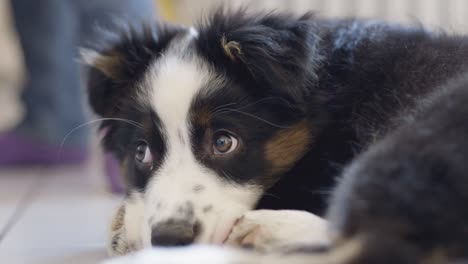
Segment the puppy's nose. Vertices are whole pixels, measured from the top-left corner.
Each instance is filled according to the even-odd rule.
[[[196,234],[195,233],[195,225],[190,223],[186,221],[174,221],[170,220],[165,222],[160,223],[153,228],[151,236],[151,242],[153,246],[173,247],[174,246],[183,246],[188,245],[194,242]]]

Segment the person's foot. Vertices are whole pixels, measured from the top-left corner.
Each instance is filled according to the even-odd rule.
[[[81,148],[65,146],[61,147],[42,143],[21,135],[12,131],[0,134],[0,167],[40,166],[83,165],[87,161],[89,154],[86,148]]]

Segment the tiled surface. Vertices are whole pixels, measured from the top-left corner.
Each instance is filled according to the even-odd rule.
[[[105,252],[100,248],[67,248],[63,249],[51,250],[38,249],[34,249],[30,250],[25,254],[18,254],[15,252],[6,254],[0,253],[0,259],[2,263],[15,264],[33,263],[36,264],[76,264],[99,263],[106,258]]]
[[[21,206],[22,201],[27,197],[27,195],[38,179],[35,175],[37,173],[33,170],[23,170],[20,172],[16,172],[5,170],[0,171],[0,239],[3,234],[4,230],[8,224],[10,220],[14,215],[18,207]]]
[[[106,181],[100,169],[100,163],[99,154],[91,157],[92,163],[82,168],[64,168],[52,170],[36,168],[16,170],[7,170],[0,167],[0,264],[28,264],[32,263],[57,264],[79,264],[98,263],[107,256],[105,247],[110,217],[120,198],[110,195],[106,189]],[[5,130],[15,125],[22,115],[21,105],[17,99],[20,90],[21,64],[18,45],[11,28],[6,4],[10,1],[0,1],[0,48],[0,52],[6,56],[0,62],[0,105],[2,106],[0,114],[0,131]]]
[[[0,171],[0,230],[8,229],[5,236],[0,240],[0,263],[18,264],[23,263],[97,263],[106,257],[105,246],[108,226],[112,212],[121,199],[108,193],[103,184],[102,175],[94,165],[89,168],[64,168],[55,170],[44,169],[13,171]]]

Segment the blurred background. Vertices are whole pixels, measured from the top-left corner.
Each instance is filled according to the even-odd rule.
[[[155,7],[159,19],[177,23],[190,24],[212,8],[222,4],[232,6],[247,6],[253,9],[271,9],[286,10],[299,13],[312,9],[321,15],[331,17],[356,16],[370,18],[377,18],[389,21],[410,24],[420,23],[428,27],[446,30],[450,32],[459,32],[463,33],[468,31],[468,0],[462,0],[196,0],[156,0]],[[21,53],[12,23],[9,1],[0,1],[0,52],[2,56],[0,63],[0,104],[6,110],[0,111],[0,130],[4,130],[14,125],[21,117],[23,110],[15,98],[23,76]]]
[[[198,1],[184,0],[163,0],[159,2],[164,9],[171,20],[178,21],[189,24],[201,14],[202,14],[211,7],[221,4],[226,4],[232,6],[239,6],[246,5],[255,9],[273,9],[286,10],[301,13],[307,10],[315,10],[322,15],[332,17],[352,16],[381,18],[389,21],[407,23],[412,23],[419,21],[425,24],[448,29],[461,30],[467,25],[468,21],[466,14],[468,2],[464,0],[258,0],[202,0]]]
[[[108,23],[104,18],[114,16],[125,17],[130,22],[137,23],[141,20],[151,19],[189,25],[213,8],[222,4],[234,7],[245,6],[258,10],[278,9],[299,13],[313,10],[324,17],[345,17],[354,16],[379,19],[406,24],[421,24],[434,30],[461,33],[468,33],[468,0],[155,0],[2,0],[0,4],[0,263],[50,263],[92,263],[105,257],[105,245],[107,228],[111,213],[119,203],[121,187],[115,177],[118,173],[116,161],[102,153],[93,129],[80,129],[68,137],[70,131],[91,119],[84,102],[82,89],[79,83],[76,47],[99,39],[99,35],[92,30]],[[64,155],[68,150],[71,158],[68,163],[45,159],[49,154],[59,152]],[[44,140],[30,141],[28,137],[36,137]],[[84,156],[79,156],[75,150],[84,151]],[[61,145],[64,138],[68,138],[65,145]]]

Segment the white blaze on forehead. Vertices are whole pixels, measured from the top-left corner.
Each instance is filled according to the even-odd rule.
[[[168,130],[184,124],[188,121],[188,114],[191,103],[195,96],[208,80],[210,74],[200,66],[195,59],[184,59],[174,55],[168,54],[158,63],[156,75],[152,84],[153,88],[151,102],[152,100],[152,106],[156,111],[163,124]],[[169,133],[173,131],[166,131]]]
[[[163,55],[156,63],[150,71],[150,75],[147,82],[151,89],[151,100],[152,106],[166,128],[168,135],[172,133],[172,129],[180,129],[187,125],[190,106],[196,95],[204,91],[200,91],[211,81],[215,81],[216,78],[208,66],[199,58],[194,54],[191,45],[197,36],[197,32],[192,28],[183,35],[172,40],[167,51]]]
[[[181,189],[188,191],[190,184],[196,184],[190,181],[190,175],[196,175],[202,168],[193,155],[190,140],[189,114],[191,105],[194,99],[210,80],[210,70],[191,52],[190,43],[196,35],[191,30],[185,35],[172,40],[169,49],[155,65],[149,83],[151,90],[151,104],[161,122],[160,126],[167,146],[166,157],[163,161],[157,174],[163,175],[152,180],[153,184],[149,184],[149,191],[155,188],[165,188],[165,199],[173,201],[180,202],[177,198]],[[178,180],[180,184],[170,184]],[[161,190],[156,191],[160,194]]]
[[[146,101],[150,101],[151,106],[160,120],[160,129],[164,135],[164,141],[166,145],[166,153],[161,165],[151,178],[146,188],[144,197],[145,209],[145,219],[143,224],[153,225],[172,218],[185,217],[179,213],[182,205],[189,203],[193,206],[193,217],[203,225],[203,232],[197,240],[203,242],[220,241],[229,229],[228,223],[232,222],[243,213],[253,207],[260,194],[256,188],[225,183],[214,171],[200,163],[196,158],[192,150],[192,143],[190,137],[190,108],[192,103],[197,96],[203,96],[208,94],[223,81],[214,74],[209,65],[195,54],[191,46],[196,35],[193,31],[188,31],[185,35],[177,37],[171,41],[168,49],[154,64],[146,77],[144,84],[149,92]],[[203,191],[196,194],[193,190],[196,185],[203,186]],[[203,208],[212,208],[210,214],[203,213]]]

